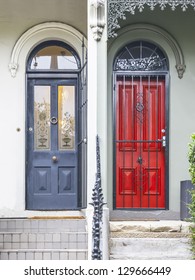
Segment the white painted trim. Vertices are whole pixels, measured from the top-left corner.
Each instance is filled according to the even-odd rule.
[[[112,42],[109,48],[110,51],[116,43],[117,40],[120,41],[120,38],[123,38],[123,45],[126,45],[127,41],[130,42],[135,40],[135,36],[134,34],[140,39],[153,40],[153,42],[158,43],[160,43],[154,39],[154,36],[158,35],[156,36],[160,39],[158,40],[163,40],[171,49],[174,55],[175,59],[175,66],[178,73],[178,78],[182,78],[185,71],[186,66],[185,65],[184,56],[181,48],[179,44],[174,37],[165,30],[157,26],[148,24],[134,24],[121,29],[118,33],[118,37]]]
[[[15,77],[17,72],[19,68],[21,54],[24,50],[26,46],[30,45],[28,50],[26,52],[26,56],[28,56],[29,52],[37,45],[42,42],[48,40],[60,40],[72,46],[76,50],[81,58],[81,51],[82,41],[84,37],[84,43],[86,47],[86,39],[79,31],[72,27],[66,24],[57,22],[47,22],[34,26],[21,35],[17,41],[12,51],[11,55],[11,59],[9,64],[9,68],[12,77]]]

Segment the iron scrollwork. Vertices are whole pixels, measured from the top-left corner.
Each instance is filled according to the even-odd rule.
[[[96,153],[97,169],[95,186],[94,187],[92,197],[92,203],[89,203],[94,207],[93,218],[93,226],[92,230],[93,242],[92,259],[95,260],[101,260],[102,258],[102,252],[100,246],[101,233],[102,229],[101,227],[103,214],[103,206],[106,204],[102,201],[104,200],[103,195],[101,184],[101,177],[100,156],[100,151],[99,138],[97,135],[96,140]]]
[[[135,59],[118,59],[115,68],[117,70],[122,70],[139,71],[152,71],[159,70],[163,69],[163,63],[161,59],[157,54],[156,56],[150,57],[141,58]]]
[[[126,12],[129,12],[134,15],[137,9],[140,13],[141,12],[143,11],[145,6],[147,6],[153,11],[157,5],[163,11],[166,7],[170,7],[173,11],[179,6],[181,7],[182,11],[186,11],[188,7],[192,7],[195,11],[195,0],[108,0],[108,38],[112,38],[117,36],[115,30],[120,28],[119,20],[125,20],[126,18]]]

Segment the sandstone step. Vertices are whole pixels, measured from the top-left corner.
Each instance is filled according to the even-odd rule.
[[[189,228],[192,224],[192,223],[181,221],[111,221],[110,224],[110,232],[113,233],[119,232],[122,233],[126,232],[130,233],[135,232],[156,232],[177,233],[181,233],[186,234],[190,232]]]
[[[61,249],[62,250],[58,249],[49,250],[45,249],[46,250],[35,249],[27,250],[22,249],[18,250],[1,250],[0,253],[0,260],[87,260],[87,254],[88,256],[87,250],[82,249],[78,250],[72,249],[65,250]]]

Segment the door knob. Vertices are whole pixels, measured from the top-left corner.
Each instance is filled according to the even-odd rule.
[[[52,159],[54,163],[58,161],[58,158],[55,156],[53,156]]]

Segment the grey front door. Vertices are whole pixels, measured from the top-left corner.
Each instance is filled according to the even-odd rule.
[[[77,184],[78,180],[77,176],[78,170],[78,139],[77,134],[78,118],[77,114],[78,110],[77,83],[77,79],[33,79],[28,79],[27,92],[27,133],[26,137],[27,141],[26,145],[27,149],[26,156],[26,208],[33,210],[56,210],[77,209],[78,205],[78,193]]]

